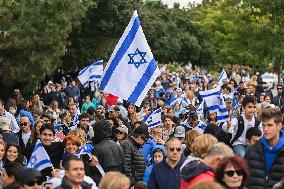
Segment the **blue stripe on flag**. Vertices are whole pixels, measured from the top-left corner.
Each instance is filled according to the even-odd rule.
[[[200,94],[200,96],[203,98],[201,99],[211,96],[216,95],[220,95],[220,92],[216,92],[212,93],[203,95]]]
[[[33,167],[36,169],[45,164],[48,164],[52,162],[49,160],[43,160],[39,162]]]
[[[89,71],[90,66],[85,67],[83,70],[82,69],[79,73],[79,75],[83,75],[86,71]]]
[[[112,75],[116,67],[119,63],[122,58],[127,51],[132,42],[135,37],[138,30],[140,26],[140,22],[138,17],[136,17],[132,26],[132,27],[126,37],[121,46],[118,50],[109,67],[105,73],[102,81],[101,82],[100,89],[103,90],[106,86]]]
[[[225,72],[224,73],[224,68],[219,76],[218,81],[220,81],[223,76]]]
[[[137,84],[135,88],[132,93],[128,99],[129,102],[135,103],[148,83],[156,69],[157,69],[157,65],[155,60],[153,59],[152,59],[147,68],[145,72],[140,80]]]
[[[33,151],[36,151],[39,147],[43,147],[42,143],[38,143],[35,147]]]
[[[93,75],[88,78],[90,79],[88,80],[93,79],[97,78],[98,79],[102,77],[101,75]]]
[[[95,65],[97,66],[98,65],[103,65],[103,61],[98,61],[92,64]]]
[[[229,115],[224,115],[222,116],[217,116],[217,121],[222,120],[228,119],[229,117]]]
[[[153,123],[147,126],[150,128],[154,126],[156,126],[160,124],[162,122],[160,121]]]

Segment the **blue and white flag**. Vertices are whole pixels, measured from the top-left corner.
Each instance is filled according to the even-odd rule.
[[[206,105],[207,109],[210,113],[215,112],[217,112],[217,121],[227,121],[229,118],[228,111],[225,105],[223,95],[222,97],[220,86],[217,87],[210,90],[204,91],[200,91],[200,94],[202,98]]]
[[[156,127],[161,124],[162,120],[161,118],[162,108],[160,108],[150,113],[146,116],[145,116],[143,121],[147,124],[148,128],[152,128]]]
[[[204,108],[204,99],[199,106],[196,111],[200,118],[204,117],[203,116]]]
[[[25,167],[26,168],[34,168],[40,171],[48,167],[53,167],[52,163],[48,154],[47,153],[40,140],[38,139],[33,152],[32,153],[31,157],[29,161]]]
[[[79,148],[77,156],[79,156],[79,157],[84,154],[86,154],[90,156],[92,155],[92,150],[93,152],[94,146],[90,143],[86,143],[86,145],[84,146],[82,146]]]
[[[218,83],[221,87],[223,84],[223,80],[228,80],[228,77],[226,72],[224,68],[218,78]]]
[[[100,90],[110,93],[123,99],[135,104],[135,105],[140,106],[142,102],[148,91],[157,78],[160,74],[160,71],[151,51],[144,34],[138,17],[137,11],[134,11],[133,15],[129,23],[114,50],[104,71],[100,86]]]
[[[84,87],[87,87],[89,82],[97,79],[101,79],[103,72],[103,60],[100,60],[86,67],[82,70],[79,73],[78,78],[81,83]]]

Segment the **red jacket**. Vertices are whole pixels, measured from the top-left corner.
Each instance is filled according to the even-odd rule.
[[[200,182],[211,181],[215,180],[214,179],[214,175],[215,176],[213,172],[209,171],[207,171],[205,172],[200,174],[196,176],[192,179],[188,181],[185,181],[182,177],[181,180],[180,189],[190,189],[188,188]]]
[[[203,163],[203,162],[199,160],[195,160],[188,163],[182,168],[181,173],[180,189],[189,189],[189,188],[197,183],[207,181],[213,181],[214,179],[214,170],[210,167]]]

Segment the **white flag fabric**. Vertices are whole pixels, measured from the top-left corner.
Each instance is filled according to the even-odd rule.
[[[81,83],[84,87],[87,87],[89,82],[94,80],[99,79],[102,77],[103,71],[103,60],[101,60],[96,62],[86,67],[82,70],[79,73],[78,78]]]
[[[146,116],[145,117],[143,121],[147,124],[148,128],[152,128],[156,127],[161,124],[162,120],[161,118],[162,108],[160,108],[150,113]]]
[[[227,108],[226,108],[223,96],[222,97],[220,86],[217,87],[206,91],[200,91],[200,94],[202,98],[206,105],[207,110],[211,113],[213,112],[217,112],[217,121],[223,122],[221,121],[227,121],[229,118],[229,116]]]
[[[40,140],[38,139],[33,152],[32,153],[31,157],[29,161],[25,167],[26,168],[34,168],[40,171],[48,167],[53,167],[53,166],[50,160],[49,156],[43,146]]]
[[[223,80],[228,80],[228,77],[226,72],[224,68],[218,78],[218,83],[221,87],[223,84]]]
[[[123,99],[135,104],[135,105],[140,106],[145,96],[152,85],[160,74],[160,71],[151,51],[144,34],[138,17],[137,11],[134,11],[133,15],[129,23],[114,50],[104,71],[100,86],[100,88],[102,91],[110,93]]]

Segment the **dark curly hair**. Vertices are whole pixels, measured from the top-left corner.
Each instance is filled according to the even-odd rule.
[[[241,187],[245,186],[247,182],[249,175],[248,167],[247,162],[238,156],[232,156],[224,158],[218,167],[215,173],[215,180],[219,183],[223,185],[225,185],[224,180],[223,182],[225,168],[231,165],[237,170],[241,170],[243,174],[243,178],[242,180]]]

